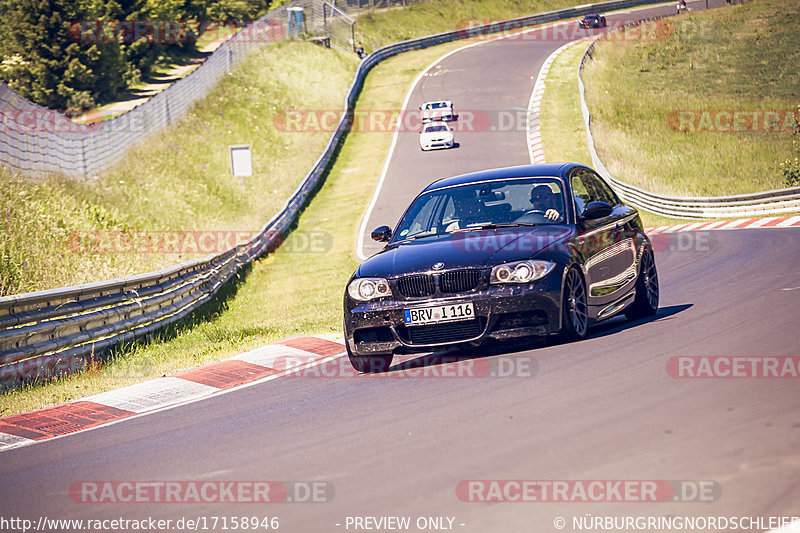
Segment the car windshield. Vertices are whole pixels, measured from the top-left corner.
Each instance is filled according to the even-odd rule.
[[[500,179],[489,182],[467,184],[430,191],[419,196],[409,208],[395,231],[393,242],[455,232],[477,231],[502,227],[527,226],[564,223],[565,218],[562,182],[558,178],[539,177],[529,178]]]
[[[444,125],[431,125],[425,127],[425,132],[427,132],[448,131],[448,127]]]
[[[443,102],[434,102],[436,103],[431,103],[427,104],[426,109],[439,109],[446,108],[447,104]]]

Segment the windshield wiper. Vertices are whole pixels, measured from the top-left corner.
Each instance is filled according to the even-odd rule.
[[[465,232],[478,230],[493,229],[503,228],[520,227],[528,227],[537,226],[533,223],[486,223],[484,224],[469,225],[465,228],[454,230],[454,232]]]
[[[436,232],[427,232],[425,233],[418,234],[402,239],[404,241],[407,240],[412,240],[438,235],[440,234]],[[398,242],[402,242],[402,241],[398,241]]]

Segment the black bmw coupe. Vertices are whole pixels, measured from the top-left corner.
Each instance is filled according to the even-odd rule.
[[[348,282],[344,297],[344,332],[349,359],[357,371],[370,372],[388,369],[394,354],[432,351],[443,347],[530,336],[558,335],[571,341],[586,337],[589,324],[623,313],[630,319],[654,315],[658,307],[659,287],[653,251],[636,209],[621,203],[615,192],[590,168],[577,164],[544,164],[493,169],[441,179],[426,187],[410,204],[394,230],[384,225],[371,232],[374,240],[387,243],[385,248],[362,263]]]
[[[605,17],[598,14],[590,14],[583,17],[578,23],[579,27],[588,29],[592,28],[605,27],[607,26],[606,19]]]

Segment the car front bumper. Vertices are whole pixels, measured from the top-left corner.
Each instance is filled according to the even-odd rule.
[[[529,284],[489,285],[486,289],[448,297],[400,300],[389,299],[367,302],[346,301],[345,320],[345,337],[351,352],[358,355],[376,355],[392,353],[410,353],[428,351],[438,348],[463,344],[476,344],[490,339],[501,340],[531,336],[542,336],[556,333],[560,330],[562,277],[563,268],[558,268],[542,279]],[[405,321],[405,310],[440,305],[452,305],[472,302],[476,317],[471,320],[420,326],[406,326]]]
[[[446,140],[426,142],[421,142],[420,145],[423,150],[442,149],[452,148],[454,145],[454,139],[449,139],[451,140]]]

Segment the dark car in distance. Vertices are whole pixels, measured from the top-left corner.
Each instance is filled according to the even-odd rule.
[[[578,21],[579,27],[588,29],[591,28],[606,27],[606,18],[598,14],[588,14]]]
[[[384,225],[371,232],[374,240],[387,243],[383,249],[362,263],[348,282],[344,297],[344,333],[348,355],[355,369],[364,373],[387,369],[396,353],[428,352],[446,347],[523,337],[557,335],[572,341],[586,337],[589,324],[623,313],[631,319],[653,315],[658,308],[659,288],[653,251],[636,209],[624,204],[598,174],[586,166],[568,163],[518,166],[487,170],[441,179],[430,184],[412,201],[394,230]]]

